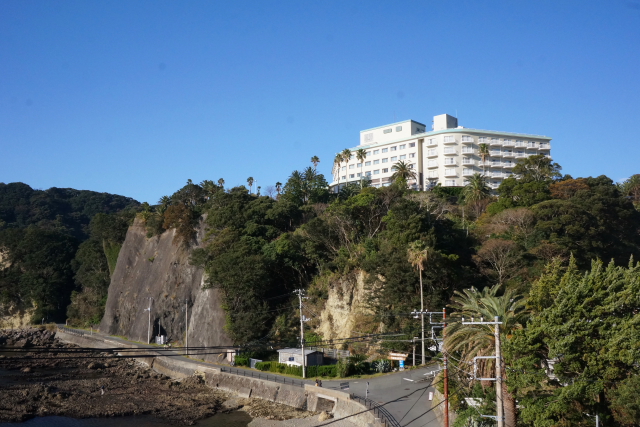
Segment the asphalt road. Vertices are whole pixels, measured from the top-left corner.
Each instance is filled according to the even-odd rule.
[[[402,427],[440,427],[441,423],[437,419],[428,397],[430,392],[434,392],[435,388],[431,386],[431,378],[428,374],[439,366],[433,365],[428,367],[392,373],[383,376],[367,379],[355,379],[336,381],[323,381],[323,388],[341,390],[340,383],[349,382],[349,390],[343,390],[365,398],[368,383],[368,398],[384,407]],[[180,359],[198,364],[222,367],[222,365],[197,361],[176,355],[180,352],[176,350],[174,354]],[[129,344],[133,342],[116,337],[94,332],[94,335]],[[156,347],[135,343],[138,347],[158,349]],[[315,377],[304,382],[314,384]],[[239,367],[234,367],[234,369],[257,372]],[[271,376],[283,377],[271,373],[267,373]],[[86,330],[76,330],[87,334]]]

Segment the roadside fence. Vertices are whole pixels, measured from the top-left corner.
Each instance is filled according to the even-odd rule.
[[[305,383],[304,381],[298,380],[293,379],[282,376],[270,375],[266,373],[233,368],[225,367],[221,367],[221,372],[236,375],[255,378],[263,380],[271,381],[284,384],[291,385],[304,388]]]
[[[362,404],[366,407],[371,410],[375,417],[379,418],[382,424],[386,427],[402,427],[399,423],[387,410],[387,409],[380,405],[376,402],[370,399],[359,396],[352,394],[352,399],[357,401]]]

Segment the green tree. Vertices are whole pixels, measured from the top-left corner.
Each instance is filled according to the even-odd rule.
[[[433,247],[425,246],[423,242],[417,241],[409,245],[408,254],[408,259],[410,264],[419,271],[420,295],[420,311],[425,312],[424,303],[424,294],[422,276],[423,271],[433,253]],[[422,335],[421,340],[422,352],[421,350],[422,358],[422,364],[425,364],[424,320],[424,314],[421,314],[421,323]]]
[[[482,165],[483,171],[482,175],[484,176],[485,174],[485,165],[490,153],[488,144],[484,143],[480,144],[479,145],[479,151],[478,153],[480,157]]]
[[[311,159],[311,163],[312,163],[314,168],[314,172],[316,171],[317,167],[317,166],[320,162],[320,160],[318,156],[313,156]]]
[[[222,178],[221,177],[218,181],[218,186],[219,184],[220,188],[224,189],[225,180]]]
[[[392,174],[391,179],[399,185],[404,188],[406,188],[409,179],[416,179],[416,174],[413,170],[412,164],[401,160],[394,164],[391,169],[394,173]]]
[[[528,315],[524,299],[513,291],[508,289],[500,296],[501,285],[497,284],[480,291],[474,288],[467,289],[461,292],[456,291],[450,305],[454,310],[452,321],[447,328],[444,345],[446,351],[460,355],[461,360],[468,363],[472,363],[474,357],[495,355],[495,325],[463,325],[461,321],[463,317],[467,319],[476,318],[483,318],[491,321],[497,315],[502,323],[500,327],[501,342],[504,344],[515,331],[522,329],[526,322]],[[516,402],[508,387],[503,385],[503,399],[505,414],[505,426],[510,427],[515,427],[517,418]],[[495,372],[495,362],[481,363],[481,372],[492,377],[491,372]],[[502,363],[502,377],[506,378],[509,374]]]
[[[247,180],[247,182],[249,186],[249,193],[252,194],[252,187],[254,183],[254,179],[253,177],[249,177]]]
[[[363,172],[362,174],[363,166],[364,162],[367,156],[367,152],[365,149],[361,148],[355,151],[356,158],[360,163],[361,172],[360,175],[360,184],[362,188],[363,186]]]
[[[606,266],[600,261],[594,261],[589,271],[581,272],[573,259],[567,268],[560,270],[557,265],[550,268],[533,286],[531,295],[536,295],[537,301],[532,305],[536,310],[526,328],[515,332],[512,338],[505,343],[505,355],[512,364],[507,383],[521,405],[521,417],[524,425],[539,426],[593,426],[594,421],[589,415],[599,414],[604,425],[628,426],[637,425],[637,418],[631,421],[628,415],[637,413],[637,397],[630,400],[627,386],[638,382],[640,350],[640,340],[637,328],[640,323],[640,264],[631,261],[627,267],[617,266],[612,262]]]

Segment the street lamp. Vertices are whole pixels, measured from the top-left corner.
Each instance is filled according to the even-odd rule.
[[[148,297],[149,301],[149,307],[146,309],[143,310],[149,312],[148,317],[148,339],[147,341],[149,345],[150,343],[150,329],[151,323],[150,319],[151,309],[153,298],[154,297]]]

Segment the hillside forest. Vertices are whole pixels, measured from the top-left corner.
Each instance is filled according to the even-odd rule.
[[[605,176],[578,178],[562,174],[560,166],[542,155],[522,159],[514,169],[515,177],[505,179],[494,195],[482,174],[476,174],[465,187],[436,187],[424,192],[407,189],[412,172],[399,164],[391,186],[374,188],[366,181],[344,185],[338,194],[330,192],[325,177],[316,171],[317,156],[312,166],[293,172],[284,185],[278,182],[263,195],[250,177],[246,186],[224,188],[224,180],[191,182],[152,206],[118,196],[53,189],[41,193],[23,184],[0,184],[0,247],[2,254],[0,289],[4,306],[25,304],[37,307],[34,322],[47,315],[52,320],[68,317],[77,325],[96,323],[101,317],[110,276],[127,228],[135,216],[145,224],[148,238],[176,229],[175,244],[191,252],[191,263],[206,270],[206,287],[220,289],[227,317],[226,331],[237,344],[256,349],[260,344],[295,345],[299,340],[298,288],[304,290],[308,307],[322,307],[336,282],[357,274],[365,278],[367,314],[359,326],[359,333],[418,336],[421,324],[411,313],[424,303],[425,311],[446,308],[451,314],[444,346],[426,355],[433,361],[449,356],[450,407],[457,412],[456,426],[493,424],[478,414],[495,414],[495,383],[469,379],[473,358],[493,354],[493,326],[462,325],[461,317],[501,318],[505,414],[507,426],[592,426],[597,412],[604,425],[631,426],[639,424],[640,356],[640,220],[640,174],[618,184]],[[369,342],[342,341],[337,345],[368,358],[391,349],[410,352],[411,343],[372,338]],[[194,250],[195,227],[204,217],[208,232],[205,246]],[[317,323],[307,322],[308,343],[329,346],[316,328]],[[75,192],[93,206],[85,210],[73,202]],[[482,372],[496,372],[492,360],[478,366]],[[480,406],[469,406],[469,397],[479,399]]]

